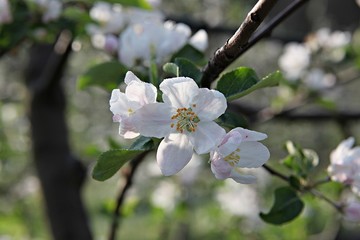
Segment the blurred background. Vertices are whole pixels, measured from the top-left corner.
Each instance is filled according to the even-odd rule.
[[[216,180],[210,170],[207,157],[197,157],[180,173],[172,177],[162,177],[152,153],[140,166],[135,176],[134,183],[126,198],[118,239],[318,239],[355,239],[359,230],[358,225],[344,222],[334,208],[325,202],[308,195],[302,196],[306,204],[299,218],[289,223],[278,226],[265,223],[259,218],[259,212],[267,212],[272,205],[274,189],[285,183],[261,169],[254,173],[258,178],[258,184],[242,185],[230,180],[222,181]],[[319,154],[320,163],[313,174],[315,179],[326,178],[325,170],[329,163],[329,154],[345,137],[353,136],[360,141],[360,126],[359,122],[360,104],[358,93],[360,86],[359,62],[352,60],[333,64],[334,69],[339,75],[339,85],[321,91],[322,102],[306,100],[309,94],[283,87],[260,90],[235,102],[248,120],[247,127],[265,133],[269,136],[263,143],[268,147],[271,153],[270,165],[286,174],[287,170],[278,163],[287,155],[283,145],[288,139]],[[44,198],[33,158],[34,154],[29,117],[32,94],[29,90],[29,77],[35,69],[31,43],[25,42],[14,50],[2,56],[0,62],[0,240],[25,239],[51,239],[50,224],[46,214]],[[89,225],[94,239],[107,239],[117,195],[124,182],[121,172],[105,182],[97,182],[91,178],[91,171],[100,153],[115,145],[128,146],[132,143],[124,140],[118,135],[118,124],[112,122],[112,115],[109,109],[109,92],[95,86],[80,91],[76,86],[77,78],[92,65],[109,59],[108,55],[92,47],[89,39],[75,39],[60,83],[64,88],[66,104],[65,119],[68,128],[69,146],[73,157],[81,160],[85,167],[85,179],[81,195]],[[319,29],[326,28],[350,33],[352,37],[351,48],[360,50],[360,34],[359,29],[360,9],[356,1],[316,0],[306,4],[274,30],[270,37],[258,43],[228,68],[247,66],[253,68],[262,77],[279,69],[278,59],[284,52],[284,46],[290,42],[303,42]],[[209,48],[205,54],[209,57],[232,35],[257,1],[229,0],[170,1],[162,0],[158,7],[167,18],[190,25],[194,31],[202,27],[209,33]],[[338,184],[329,183],[319,187],[322,192],[335,199],[340,198]],[[281,0],[272,11],[267,21],[292,1]],[[295,106],[289,114],[277,114],[283,110]],[[338,112],[345,113],[345,117],[336,117]],[[54,131],[59,128],[54,118]]]

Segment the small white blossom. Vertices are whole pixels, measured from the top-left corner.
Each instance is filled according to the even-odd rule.
[[[350,137],[340,143],[336,149],[331,153],[330,158],[330,164],[327,170],[332,180],[335,181],[350,185],[353,192],[359,194],[360,194],[360,148],[359,146],[352,148],[354,142],[354,138]]]
[[[225,134],[225,130],[218,125],[213,121],[225,112],[227,105],[226,100],[223,94],[217,91],[204,88],[199,88],[193,79],[185,77],[178,77],[164,80],[160,85],[160,89],[163,94],[163,103],[158,103],[148,104],[144,106],[135,113],[134,123],[140,134],[144,136],[161,138],[165,137],[160,144],[156,155],[157,161],[163,174],[167,176],[175,174],[185,167],[192,157],[194,151],[198,154],[202,154],[207,153],[219,143]]]
[[[10,4],[9,4],[8,0],[0,0],[0,25],[4,23],[8,23],[12,22],[12,16],[10,8]]]
[[[151,84],[143,82],[135,76],[132,72],[128,71],[126,75],[124,80],[127,85],[125,93],[121,93],[119,89],[114,89],[112,92],[111,98],[109,102],[110,104],[110,111],[114,114],[113,118],[114,122],[120,122],[119,133],[120,135],[128,139],[137,137],[139,134],[133,123],[133,114],[147,104],[156,103],[157,89]]]
[[[150,59],[154,56],[158,64],[164,63],[170,55],[177,51],[186,44],[191,33],[190,28],[186,25],[167,22],[163,24],[154,22],[147,22],[140,24],[135,24],[127,27],[121,35],[119,41],[119,58],[122,63],[129,67],[136,65],[139,61],[145,65],[149,65]]]
[[[312,69],[306,74],[306,75],[304,79],[304,83],[310,88],[315,90],[319,90],[331,87],[332,86],[336,83],[336,78],[333,74],[329,73],[325,73],[322,69],[316,68]]]
[[[285,46],[285,48],[284,53],[280,56],[279,61],[279,66],[289,80],[296,80],[300,78],[310,63],[310,51],[307,47],[302,44],[294,43],[290,43]]]
[[[348,221],[353,222],[360,223],[360,201],[356,200],[351,200],[346,202],[344,207],[343,210],[343,215],[345,220]]]
[[[269,151],[263,144],[258,142],[259,141],[267,138],[267,135],[259,132],[253,131],[238,127],[226,134],[222,141],[216,149],[210,153],[211,169],[217,179],[221,179],[232,178],[235,182],[246,184],[255,182],[256,178],[255,176],[243,173],[239,168],[256,168],[260,167],[269,159],[270,155]]]
[[[208,45],[208,35],[206,31],[202,29],[198,31],[190,38],[189,43],[191,45],[195,48],[202,52],[203,52],[207,49]]]
[[[89,34],[100,33],[104,34],[111,33],[118,33],[122,30],[125,25],[125,18],[126,20],[125,14],[121,5],[117,4],[112,5],[112,4],[105,2],[96,2],[90,11],[90,17],[100,25],[95,25],[93,24],[88,27],[88,31],[90,30]]]
[[[41,9],[43,15],[42,16],[42,21],[45,23],[58,19],[60,17],[62,10],[62,2],[58,0],[30,0],[33,2]]]

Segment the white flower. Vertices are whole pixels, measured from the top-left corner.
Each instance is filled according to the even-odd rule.
[[[156,22],[161,23],[163,22],[165,18],[163,14],[161,12],[157,11],[153,11],[145,10],[138,8],[128,8],[126,11],[126,23],[130,25],[137,24],[147,23],[152,22]]]
[[[96,2],[90,11],[91,18],[99,23],[99,26],[91,25],[92,30],[91,30],[90,34],[97,33],[104,33],[102,34],[111,33],[119,33],[124,26],[126,17],[121,5],[117,4],[112,5],[112,4],[105,2]]]
[[[142,107],[147,104],[154,103],[156,102],[157,91],[156,87],[151,84],[143,82],[135,76],[132,72],[128,71],[126,75],[124,80],[127,85],[125,93],[121,93],[119,89],[114,89],[112,92],[111,98],[109,102],[111,111],[114,115],[113,120],[120,123],[119,134],[125,138],[134,138],[140,135],[132,122],[133,114]]]
[[[208,46],[208,35],[206,31],[202,29],[198,31],[190,38],[189,43],[191,45],[195,48],[202,52],[206,50]]]
[[[157,103],[145,105],[135,113],[134,123],[141,135],[160,138],[165,137],[160,144],[157,153],[157,161],[163,174],[167,176],[172,175],[180,171],[190,160],[193,154],[193,149],[198,154],[203,154],[208,152],[217,145],[225,134],[225,130],[218,125],[213,121],[225,112],[227,105],[226,100],[223,94],[217,91],[204,88],[199,88],[193,79],[185,77],[178,77],[164,80],[160,85],[160,89],[163,94],[163,99],[164,103]]]
[[[47,23],[53,20],[55,20],[59,18],[61,14],[62,8],[62,2],[58,0],[32,0],[37,6],[41,8],[43,14],[42,17],[42,21],[45,23]]]
[[[305,69],[309,66],[310,62],[310,53],[309,49],[305,46],[301,44],[295,43],[290,43],[285,46],[285,48],[284,53],[280,56],[278,64],[281,69],[289,80],[296,80],[301,77]]]
[[[257,168],[261,166],[269,159],[270,155],[269,151],[263,144],[258,142],[259,141],[267,138],[267,135],[259,132],[253,131],[238,127],[226,134],[222,141],[216,149],[210,153],[211,168],[216,178],[221,179],[232,178],[235,182],[246,184],[256,182],[256,177],[248,174],[242,174],[239,168]]]
[[[12,20],[12,16],[9,3],[8,0],[0,0],[0,25],[4,23],[10,23]]]
[[[304,82],[309,88],[316,90],[320,90],[326,88],[328,88],[334,85],[336,81],[336,77],[333,74],[329,73],[325,73],[322,69],[316,68],[312,69],[305,75]]]
[[[181,24],[175,24],[167,22],[163,24],[155,22],[148,22],[140,24],[135,24],[127,27],[120,36],[119,43],[119,58],[122,63],[131,68],[139,62],[145,65],[149,65],[150,60],[153,56],[159,64],[163,63],[174,53],[186,44],[191,33],[190,29],[187,25]]]
[[[352,191],[360,195],[360,147],[351,148],[354,143],[354,138],[350,137],[340,143],[336,149],[331,153],[330,158],[330,165],[327,170],[332,180],[335,181],[351,185]]]
[[[343,213],[344,219],[348,221],[360,223],[360,202],[355,200],[351,200],[346,203],[343,209]]]
[[[178,199],[180,195],[180,192],[178,188],[174,183],[167,181],[161,181],[159,185],[157,187],[153,192],[151,196],[151,200],[154,205],[165,210],[165,211],[170,212],[173,210],[176,205]]]

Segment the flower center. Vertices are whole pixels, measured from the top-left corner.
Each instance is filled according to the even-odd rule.
[[[176,122],[171,123],[171,128],[177,127],[176,128],[176,130],[181,133],[185,132],[183,131],[185,130],[189,132],[195,132],[197,127],[197,123],[201,121],[200,120],[197,115],[193,112],[192,108],[179,108],[178,110],[177,108],[177,113],[170,118]]]
[[[223,159],[230,164],[230,165],[234,167],[240,160],[240,154],[239,156],[240,149],[238,148],[230,154]]]

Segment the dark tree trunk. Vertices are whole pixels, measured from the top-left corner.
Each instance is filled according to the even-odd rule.
[[[30,51],[30,59],[26,75],[26,80],[30,96],[29,116],[31,125],[34,163],[40,180],[45,201],[47,214],[54,239],[59,240],[83,240],[92,239],[87,217],[81,197],[81,188],[86,176],[86,171],[84,167],[71,153],[68,141],[68,135],[65,117],[65,110],[66,104],[64,91],[60,81],[71,50],[71,35],[67,32],[63,32],[54,45],[44,44],[35,44]]]

